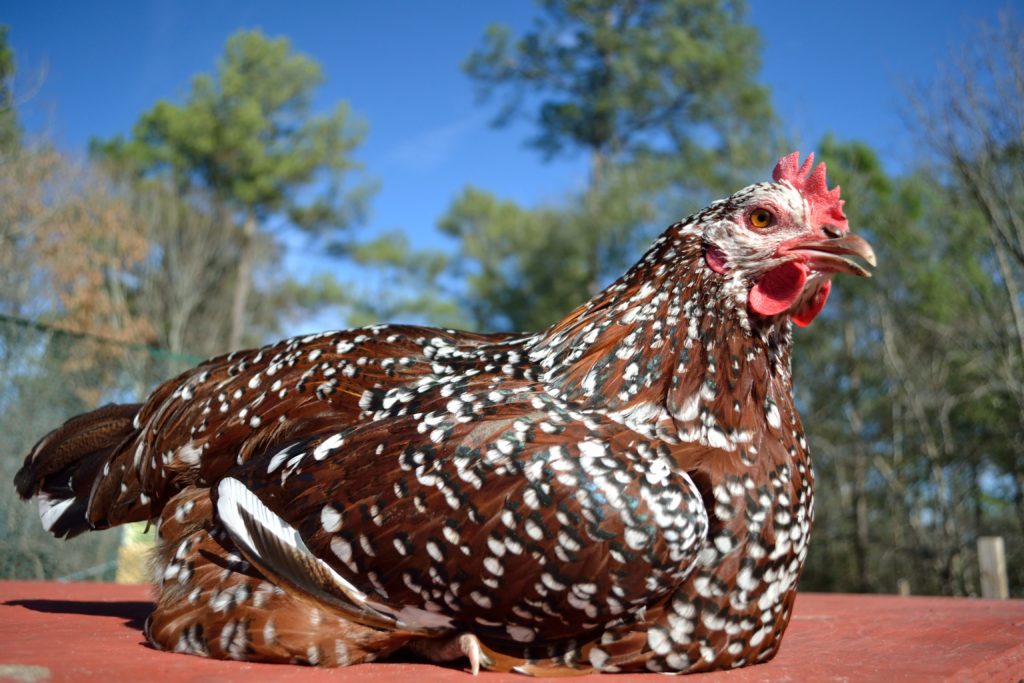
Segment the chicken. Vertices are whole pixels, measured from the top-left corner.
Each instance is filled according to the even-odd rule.
[[[541,674],[651,670],[695,672],[759,663],[775,655],[789,621],[812,522],[813,480],[805,437],[792,397],[790,369],[791,322],[806,326],[823,309],[834,273],[869,274],[854,256],[874,266],[871,246],[849,232],[837,189],[827,189],[824,167],[793,154],[779,161],[770,183],[754,184],[670,227],[625,275],[547,330],[535,334],[487,335],[391,324],[313,335],[216,358],[162,385],[142,405],[110,405],[71,420],[36,444],[15,479],[21,497],[37,497],[43,525],[59,538],[134,521],[155,520],[157,601],[145,632],[157,648],[219,658],[341,666],[367,662],[404,650],[439,662],[467,658],[471,668]]]

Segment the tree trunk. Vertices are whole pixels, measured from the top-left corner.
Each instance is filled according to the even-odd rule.
[[[983,492],[981,484],[981,468],[978,460],[971,460],[969,467],[970,477],[972,516],[973,534],[976,538],[985,535],[983,528],[984,520],[983,504],[982,503]]]
[[[1019,525],[1022,531],[1024,531],[1024,473],[1019,470],[1013,476],[1014,491],[1013,489],[1013,497]]]
[[[241,349],[246,321],[246,309],[251,287],[251,276],[254,242],[256,231],[256,218],[251,210],[246,213],[241,237],[235,290],[232,309],[231,325],[229,336],[229,350]]]
[[[599,193],[603,191],[603,170],[606,156],[598,149],[594,149],[591,155],[590,183],[589,192],[587,196],[587,211],[596,224],[600,225],[596,207],[599,197]],[[603,235],[594,235],[589,246],[590,251],[588,255],[591,281],[589,285],[589,292],[591,297],[600,291],[600,278],[601,272],[600,253],[601,243]]]
[[[852,454],[853,464],[853,500],[855,528],[853,542],[857,589],[860,593],[871,591],[868,560],[870,548],[867,483],[868,455],[865,450],[864,439],[864,422],[859,409],[860,401],[860,374],[856,361],[856,331],[852,323],[847,323],[844,327],[844,349],[849,363],[850,401],[848,408],[848,415],[856,443]]]
[[[854,489],[855,522],[856,526],[854,548],[857,573],[857,586],[858,592],[871,592],[872,588],[869,574],[868,557],[870,550],[868,503],[866,491],[866,470],[867,464],[862,445],[855,448]]]

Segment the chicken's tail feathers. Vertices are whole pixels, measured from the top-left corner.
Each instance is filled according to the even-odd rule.
[[[45,436],[32,448],[14,479],[15,488],[22,499],[37,497],[40,516],[44,528],[55,536],[69,538],[91,529],[107,525],[89,521],[89,507],[95,483],[105,475],[104,469],[124,444],[136,434],[135,419],[141,404],[109,404],[96,410],[72,418]]]

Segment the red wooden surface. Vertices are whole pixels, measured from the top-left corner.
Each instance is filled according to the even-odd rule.
[[[1024,679],[1024,601],[996,601],[941,598],[802,594],[798,597],[792,622],[779,655],[769,663],[729,672],[705,674],[687,680],[712,683],[796,681],[1005,681],[1015,683]],[[149,608],[146,586],[85,583],[0,582],[0,680],[35,681],[218,681],[248,683],[263,681],[375,681],[416,678],[418,683],[447,680],[473,681],[472,677],[456,669],[424,664],[371,664],[343,670],[316,670],[306,667],[218,661],[154,651],[146,645],[140,630]],[[575,680],[619,683],[637,679],[664,680],[651,675],[590,676]],[[527,677],[483,673],[477,683],[511,680],[523,683]]]

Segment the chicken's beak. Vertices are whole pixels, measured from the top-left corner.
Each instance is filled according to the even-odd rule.
[[[847,234],[837,238],[803,240],[787,245],[779,254],[796,256],[814,271],[821,273],[831,273],[842,272],[863,277],[870,277],[871,273],[858,262],[848,257],[853,256],[861,259],[871,266],[876,266],[876,258],[872,247],[862,238],[854,234]]]

